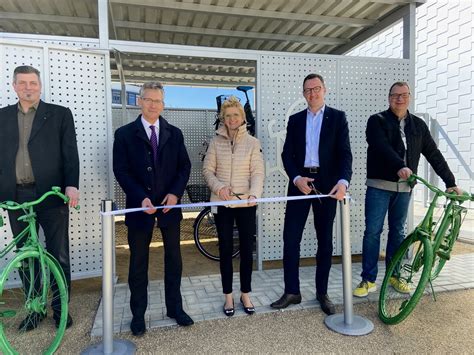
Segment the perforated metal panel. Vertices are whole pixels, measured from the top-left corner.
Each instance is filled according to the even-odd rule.
[[[202,172],[202,155],[206,149],[205,143],[209,143],[215,133],[213,124],[215,120],[216,111],[208,110],[184,109],[165,109],[162,115],[167,121],[182,130],[186,146],[191,162],[192,166],[190,178],[188,184],[205,184]],[[114,184],[115,202],[119,208],[125,208],[125,195],[116,181]],[[130,122],[136,119],[140,112],[140,108],[127,108],[126,113],[126,123]],[[122,122],[122,110],[114,107],[113,112],[114,129],[118,128]],[[190,203],[188,196],[185,192],[182,201],[184,203]]]
[[[18,102],[16,96],[11,87],[13,69],[19,65],[33,65],[41,71],[43,87],[43,97],[45,101],[69,107],[73,114],[77,136],[80,160],[80,211],[70,211],[70,243],[71,270],[74,278],[101,275],[101,229],[99,212],[101,200],[108,198],[108,132],[106,116],[107,103],[105,66],[108,60],[105,55],[75,50],[71,48],[75,44],[62,42],[70,47],[64,48],[51,45],[46,40],[41,44],[16,44],[0,43],[0,73],[3,85],[0,90],[0,103],[1,107]],[[11,239],[11,233],[8,227],[1,229],[0,247],[5,246]],[[0,269],[6,261],[0,260]]]
[[[258,136],[262,143],[266,165],[266,176],[264,192],[265,197],[285,196],[288,182],[281,160],[281,153],[286,133],[286,126],[289,116],[305,108],[306,104],[302,96],[302,83],[305,76],[312,72],[321,74],[324,78],[327,86],[326,104],[345,111],[349,123],[351,146],[354,158],[353,165],[354,172],[349,191],[354,198],[351,210],[351,233],[352,253],[361,253],[364,227],[365,167],[366,152],[365,129],[367,120],[370,115],[386,109],[388,88],[395,80],[408,80],[409,72],[409,64],[407,60],[391,59],[383,59],[325,56],[291,56],[263,55],[260,59],[258,83],[260,112],[262,116],[257,119],[258,129]],[[262,260],[282,259],[283,246],[282,235],[285,203],[263,204],[259,206],[259,216],[260,220],[259,237],[262,252],[261,256]],[[316,240],[312,212],[310,212],[301,245],[301,257],[314,256],[316,251]],[[334,255],[341,255],[338,219],[336,216],[334,239]]]

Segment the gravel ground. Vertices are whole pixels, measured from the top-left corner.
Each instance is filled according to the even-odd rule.
[[[439,293],[437,303],[427,297],[423,299],[410,317],[401,324],[394,326],[387,326],[377,319],[377,304],[358,304],[354,306],[354,313],[371,319],[375,326],[374,332],[366,336],[358,337],[343,336],[327,329],[323,321],[325,316],[320,310],[288,311],[275,313],[200,322],[190,327],[173,327],[150,330],[142,338],[135,338],[129,333],[122,334],[116,338],[131,340],[135,343],[139,354],[152,353],[281,353],[285,352],[322,353],[437,353],[471,353],[474,346],[474,290]],[[75,325],[68,330],[59,352],[61,354],[77,354],[91,343],[89,336],[94,311],[98,304],[99,290],[89,290],[83,293],[82,280],[75,285],[80,286],[81,291],[76,291],[71,302]],[[92,343],[100,342],[100,338],[95,338]]]
[[[349,337],[338,334],[326,328],[324,324],[324,315],[319,309],[299,311],[286,311],[282,312],[200,322],[188,328],[172,327],[149,330],[144,337],[135,338],[129,332],[115,336],[120,339],[129,339],[135,343],[139,354],[152,353],[233,353],[239,352],[266,353],[300,352],[309,353],[423,353],[472,353],[474,346],[474,289],[469,290],[439,293],[437,303],[428,297],[424,297],[411,316],[400,325],[388,326],[379,321],[377,315],[377,303],[354,304],[354,312],[370,319],[376,327],[371,334],[361,337]],[[90,339],[90,333],[101,295],[101,278],[73,281],[70,309],[75,324],[66,333],[58,354],[77,354],[90,345],[100,342],[100,338]],[[183,275],[188,276],[219,273],[218,264],[206,259],[199,254],[191,241],[184,239],[182,250],[184,264]],[[125,229],[123,225],[117,224],[117,272],[120,282],[126,282],[128,270],[128,251],[125,246],[126,242]],[[153,247],[150,258],[150,279],[162,279],[163,260],[162,247]],[[36,330],[29,333],[28,341],[32,349],[25,353],[36,354],[35,345],[41,337],[41,331]],[[454,253],[474,253],[474,245],[457,242]],[[282,267],[280,262],[264,263],[264,268]],[[300,265],[305,266],[314,264],[313,259],[303,259]],[[353,262],[357,262],[358,256],[353,256]],[[160,243],[159,236],[153,241]],[[342,313],[342,306],[337,310]],[[53,321],[49,319],[43,322]]]
[[[130,340],[136,344],[138,353],[232,353],[238,352],[267,353],[297,352],[312,353],[410,353],[471,353],[474,346],[474,289],[461,291],[447,292],[437,294],[437,302],[425,296],[410,317],[401,324],[394,326],[387,326],[378,319],[376,303],[354,305],[355,314],[365,316],[374,323],[375,329],[371,334],[361,337],[348,337],[333,332],[324,326],[324,315],[319,309],[299,311],[287,311],[275,313],[200,322],[188,328],[172,327],[149,330],[143,338],[135,338],[129,333],[116,335],[117,338]],[[90,340],[90,332],[100,296],[100,278],[74,281],[70,310],[76,323],[68,331],[58,354],[78,354],[88,346],[101,341],[100,337]],[[192,245],[183,245],[184,275],[189,276],[197,274],[218,274],[218,264],[200,256]],[[156,266],[151,269],[162,269],[162,248],[154,248],[150,263]],[[474,245],[457,242],[454,254],[474,253]],[[122,278],[126,276],[127,256],[125,249],[120,261]],[[277,262],[264,267],[282,267]],[[161,272],[154,270],[153,274],[161,279]],[[302,264],[311,264],[312,260],[305,259]],[[340,305],[337,312],[343,312]]]

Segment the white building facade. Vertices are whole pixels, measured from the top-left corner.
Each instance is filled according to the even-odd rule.
[[[431,125],[433,135],[439,137],[439,146],[456,178],[457,184],[470,193],[474,193],[474,121],[474,2],[470,0],[441,0],[430,1],[416,9],[416,68],[414,93],[415,101],[415,112],[421,114],[428,113],[432,120]],[[351,51],[348,55],[393,58],[402,58],[403,32],[401,22]],[[416,199],[421,201],[422,197],[418,192]],[[420,166],[419,174],[423,174],[424,168]],[[440,186],[444,185],[439,181]]]

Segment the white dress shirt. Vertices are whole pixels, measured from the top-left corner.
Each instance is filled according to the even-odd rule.
[[[141,121],[146,133],[149,140],[151,139],[151,132],[152,132],[150,128],[151,124],[141,116]],[[159,146],[159,119],[157,119],[155,123],[153,125],[155,126],[155,130],[157,138],[157,143]]]

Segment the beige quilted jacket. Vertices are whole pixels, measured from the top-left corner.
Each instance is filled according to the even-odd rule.
[[[251,195],[260,198],[263,192],[264,174],[264,164],[260,141],[248,133],[245,125],[240,126],[233,143],[229,137],[225,125],[221,124],[217,131],[217,136],[212,139],[208,148],[205,158],[203,168],[203,174],[207,184],[211,191],[211,201],[220,201],[218,194],[219,190],[226,186],[231,186],[233,192],[238,193],[242,193],[241,199],[246,199]],[[229,205],[229,207],[246,207],[246,205]]]

